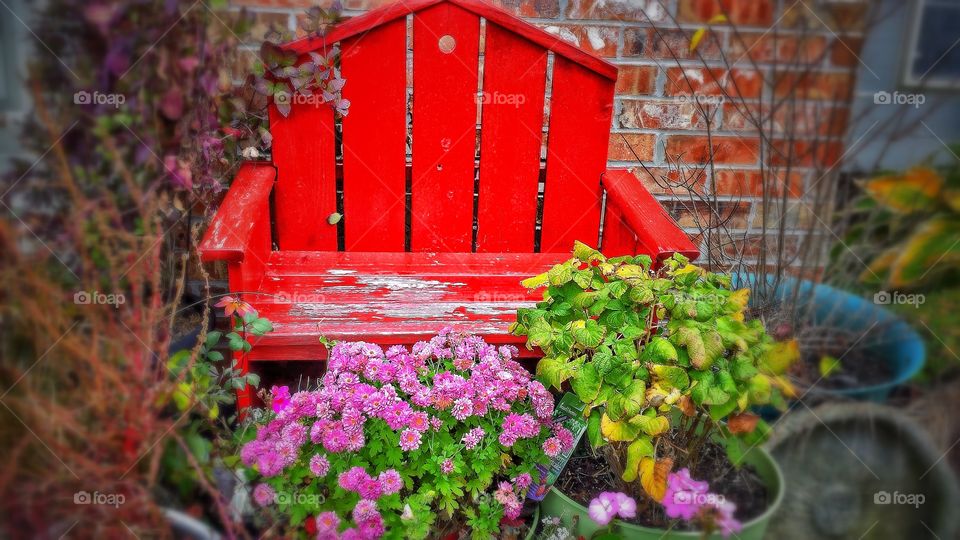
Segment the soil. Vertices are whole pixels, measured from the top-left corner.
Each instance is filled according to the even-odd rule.
[[[790,373],[796,380],[799,387],[804,388],[814,385],[818,388],[833,390],[860,388],[885,383],[893,379],[894,375],[888,363],[879,360],[869,350],[839,346],[823,349],[805,350],[801,343],[801,359],[790,369]],[[840,369],[826,377],[821,377],[819,366],[820,360],[825,354],[840,359]]]
[[[712,492],[722,495],[736,506],[735,517],[743,523],[762,514],[769,507],[771,495],[752,466],[744,465],[738,470],[731,463],[722,447],[716,443],[708,442],[703,446],[699,463],[691,469],[691,477],[697,480],[707,481]],[[555,486],[581,505],[588,506],[590,501],[602,491],[620,491],[636,494],[635,490],[630,490],[611,470],[601,452],[593,453],[584,437]],[[636,518],[627,522],[637,525],[656,528],[667,528],[671,521],[665,516],[662,506],[654,503],[646,496],[637,497],[638,506]],[[679,520],[672,524],[672,530],[696,530],[695,526]],[[639,484],[632,484],[630,488],[639,488]]]

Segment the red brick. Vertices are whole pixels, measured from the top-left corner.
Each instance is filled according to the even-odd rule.
[[[858,37],[850,37],[838,38],[833,41],[831,48],[830,60],[833,65],[843,67],[856,67],[860,61],[859,56],[863,43],[863,39]]]
[[[716,106],[708,104],[698,104],[691,100],[684,101],[648,100],[622,100],[622,111],[619,117],[620,125],[625,128],[644,129],[706,129],[707,123],[704,113],[712,118],[715,114]]]
[[[759,71],[735,69],[729,71],[719,68],[708,68],[700,67],[686,68],[674,67],[667,70],[667,77],[664,93],[668,95],[689,95],[726,96],[732,99],[745,99],[758,98],[761,94],[763,87],[763,76]]]
[[[801,2],[785,3],[786,8],[779,23],[787,28],[802,28],[811,31],[821,31],[828,30],[835,33],[860,32],[865,29],[865,23],[867,19],[868,2],[863,1],[847,2],[832,1],[828,2]]]
[[[690,192],[703,194],[706,181],[706,169],[702,166],[679,165],[670,167],[653,167],[639,168],[632,171],[640,179],[648,191],[655,194],[682,195],[689,196]]]
[[[619,71],[616,86],[616,93],[621,94],[633,95],[642,94],[649,94],[653,92],[654,88],[657,71],[656,66],[619,66]]]
[[[776,4],[775,0],[680,0],[678,8],[678,20],[682,23],[705,23],[715,16],[722,14],[726,15],[730,23],[737,25],[747,25],[766,26],[773,23]]]
[[[652,134],[622,133],[612,133],[610,137],[608,152],[608,160],[615,161],[653,161],[656,136]]]
[[[762,172],[758,170],[737,170],[719,169],[714,171],[713,192],[717,195],[740,197],[763,197],[765,189],[768,195],[775,197],[782,196],[784,185],[789,189],[789,196],[795,198],[801,197],[803,193],[803,173],[792,172],[788,175],[784,172],[775,172],[769,169]],[[785,178],[789,178],[789,182],[785,182]]]
[[[576,19],[612,20],[650,22],[661,22],[667,20],[668,14],[663,7],[661,0],[568,0],[566,14],[567,18]]]
[[[676,159],[685,163],[707,163],[712,159],[715,164],[757,164],[759,155],[759,139],[755,138],[725,137],[713,136],[709,144],[707,136],[693,135],[670,135],[667,142],[666,153],[669,159]]]
[[[517,16],[524,17],[555,18],[559,16],[560,10],[558,0],[492,0],[494,4]]]
[[[682,228],[694,228],[707,227],[712,223],[716,227],[718,222],[723,223],[723,227],[728,230],[746,229],[750,213],[750,203],[744,201],[738,202],[723,201],[713,202],[694,200],[669,201],[662,201],[662,205]]]
[[[708,32],[698,45],[695,51],[690,51],[690,40],[693,33],[681,29],[651,28],[627,28],[625,35],[624,56],[642,54],[634,52],[633,43],[644,42],[643,56],[656,59],[718,59],[722,57],[719,41],[722,37],[722,33],[715,31]]]
[[[349,10],[371,10],[395,2],[395,0],[342,0],[343,8]]]
[[[790,140],[774,140],[772,146],[772,151],[769,157],[769,163],[774,166],[809,167],[814,167],[822,169],[836,166],[842,155],[843,145],[838,141],[808,140],[794,140],[791,145]]]
[[[587,26],[575,25],[541,25],[542,28],[548,32],[554,34],[567,41],[582,48],[587,51],[606,57],[616,56],[620,32],[620,28],[608,26],[599,26],[591,25]]]
[[[783,98],[845,101],[850,97],[852,88],[852,73],[829,73],[815,72],[811,70],[803,71],[784,71],[774,74],[773,79],[774,92],[777,98]]]
[[[799,36],[775,34],[771,32],[739,32],[731,34],[726,56],[732,64],[748,60],[771,63],[775,62],[788,65],[797,64],[806,65],[818,63],[826,53],[827,47],[827,39],[821,35],[807,35]]]
[[[723,252],[727,257],[749,259],[754,260],[764,253],[768,256],[782,256],[784,261],[794,260],[799,254],[801,243],[799,238],[794,235],[784,235],[783,240],[783,253],[779,253],[780,240],[775,233],[765,235],[747,235],[737,237],[734,242],[727,242],[723,247]]]
[[[790,133],[794,136],[837,136],[845,134],[850,114],[849,107],[836,107],[819,102],[798,103],[795,109],[784,107],[779,108],[773,115],[773,131],[781,133]]]
[[[624,31],[624,45],[622,53],[622,57],[646,57],[648,49],[650,48],[649,36],[650,32],[650,28],[627,27]]]
[[[768,124],[764,122],[764,116],[761,115],[761,107],[756,104],[744,103],[738,100],[723,103],[723,117],[722,126],[724,130],[735,131],[759,131],[760,128],[767,129],[769,128]],[[769,109],[768,105],[765,109]]]
[[[275,29],[285,33],[290,32],[288,27],[289,21],[289,16],[287,13],[265,12],[252,12],[252,23],[248,31],[243,37],[245,41],[258,42],[263,41],[266,33],[271,29]]]

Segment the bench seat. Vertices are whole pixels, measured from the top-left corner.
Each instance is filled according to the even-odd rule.
[[[430,339],[445,325],[482,335],[491,343],[517,345],[523,355],[533,355],[523,347],[523,338],[511,335],[506,331],[515,318],[517,308],[531,306],[542,298],[542,291],[529,291],[520,285],[521,280],[545,271],[570,257],[570,253],[516,253],[512,254],[397,252],[329,252],[277,251],[270,254],[262,283],[257,292],[245,296],[274,326],[274,331],[261,338],[254,338],[250,360],[300,360],[323,359],[327,355],[317,336],[338,340],[361,340],[385,345],[408,344]]]

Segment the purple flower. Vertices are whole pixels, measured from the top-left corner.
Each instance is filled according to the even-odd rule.
[[[472,414],[473,410],[472,404],[469,398],[460,398],[454,401],[454,405],[452,411],[452,415],[458,420],[462,421],[469,417]]]
[[[260,506],[267,506],[275,502],[276,494],[274,490],[269,484],[261,483],[254,488],[253,497],[256,503]]]
[[[357,491],[363,499],[376,500],[380,498],[383,493],[382,487],[378,479],[366,478],[359,483]]]
[[[361,499],[354,508],[352,512],[352,516],[355,522],[359,523],[372,517],[375,515],[379,516],[376,503],[372,500],[366,499]]]
[[[684,468],[669,474],[667,480],[667,486],[663,500],[666,515],[671,518],[681,518],[685,520],[690,520],[696,515],[703,505],[709,486],[707,482],[697,481],[691,478],[688,468]]]
[[[443,474],[450,474],[454,469],[454,465],[451,459],[447,458],[442,463],[440,469]]]
[[[486,434],[482,427],[475,427],[462,437],[461,441],[468,450],[476,447]]]
[[[361,482],[369,478],[369,477],[363,467],[355,466],[339,475],[338,480],[340,487],[349,491],[356,491],[359,489]]]
[[[528,473],[522,473],[516,477],[515,482],[516,486],[521,490],[526,489],[531,485],[532,481],[531,475]]]
[[[412,429],[405,429],[401,432],[399,444],[402,450],[407,451],[415,450],[419,448],[421,443],[421,433]]]
[[[393,469],[389,469],[380,473],[378,477],[382,487],[383,493],[387,495],[397,493],[403,486],[403,482],[399,473]]]
[[[285,386],[273,386],[271,389],[271,404],[274,412],[279,413],[287,407],[290,399],[289,387]]]
[[[324,477],[329,471],[330,465],[328,460],[324,455],[316,454],[311,459],[309,463],[309,468],[312,474],[317,477]]]
[[[715,512],[715,521],[721,532],[724,537],[729,537],[731,534],[738,533],[742,530],[742,523],[734,518],[734,514],[737,506],[731,502],[726,501],[721,499],[721,500],[710,503]]]
[[[328,511],[320,514],[316,517],[316,522],[318,533],[324,533],[335,532],[340,523],[339,517],[333,511]]]
[[[634,499],[623,493],[617,492],[602,492],[595,498],[591,502],[588,508],[588,514],[595,522],[601,525],[607,525],[614,517],[619,516],[623,518],[632,518],[636,516],[636,503]]]
[[[544,453],[549,457],[555,457],[560,453],[561,449],[561,443],[559,437],[550,437],[544,442],[543,447]]]

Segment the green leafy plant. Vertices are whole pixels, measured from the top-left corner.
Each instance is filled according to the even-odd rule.
[[[778,345],[768,336],[759,320],[745,320],[749,290],[732,290],[730,277],[706,272],[677,254],[654,270],[648,256],[608,258],[578,241],[572,258],[523,283],[530,288],[546,287],[543,300],[533,308],[520,309],[512,332],[528,336],[528,346],[539,346],[545,355],[537,364],[537,375],[543,383],[559,390],[569,387],[586,405],[589,441],[595,449],[610,444],[619,458],[610,461],[625,482],[640,481],[647,494],[660,501],[673,460],[657,458],[665,438],[689,446],[688,463],[696,463],[698,448],[711,437],[721,437],[734,464],[743,452],[767,433],[768,426],[748,411],[752,406],[770,404],[784,406],[783,393],[793,391],[783,374],[796,355],[795,347]]]

